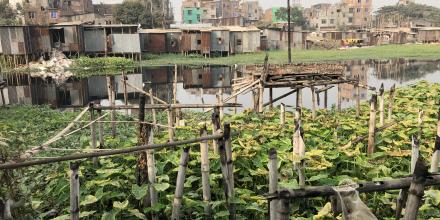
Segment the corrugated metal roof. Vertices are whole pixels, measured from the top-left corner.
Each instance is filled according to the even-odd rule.
[[[179,33],[182,31],[179,29],[142,29],[137,32],[139,33]]]
[[[249,27],[233,26],[229,26],[227,27],[226,27],[229,31],[234,32],[240,32],[255,31],[259,31],[261,30],[255,27]]]

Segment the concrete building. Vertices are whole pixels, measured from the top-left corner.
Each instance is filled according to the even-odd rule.
[[[399,0],[397,4],[400,5],[407,5],[411,3],[415,3],[415,0]]]
[[[304,16],[308,19],[310,26],[319,30],[339,30],[362,29],[369,27],[371,23],[372,4],[372,0],[342,0],[342,2],[335,4],[318,4],[314,5],[310,8],[304,9]]]
[[[258,21],[262,18],[263,12],[262,8],[260,6],[258,1],[246,1],[241,4],[241,16],[247,20],[250,21]]]

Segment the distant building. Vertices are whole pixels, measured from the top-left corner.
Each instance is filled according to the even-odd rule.
[[[415,3],[415,0],[399,0],[397,4],[400,5],[407,5],[411,3]]]
[[[260,6],[258,1],[245,1],[247,2],[243,2],[241,6],[241,16],[247,20],[250,21],[259,21],[262,17],[263,11],[261,7]]]
[[[305,9],[303,13],[309,22],[310,26],[319,30],[338,30],[361,29],[369,27],[371,23],[372,4],[373,0],[342,0],[342,2],[335,4],[318,4],[314,5],[310,8]]]

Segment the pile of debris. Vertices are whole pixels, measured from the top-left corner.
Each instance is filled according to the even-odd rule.
[[[50,59],[46,61],[42,56],[38,62],[33,62],[29,63],[29,67],[31,71],[31,77],[40,77],[44,79],[51,78],[57,82],[64,82],[70,77],[74,74],[68,70],[72,65],[74,63],[69,59],[61,52],[57,50],[53,50]]]

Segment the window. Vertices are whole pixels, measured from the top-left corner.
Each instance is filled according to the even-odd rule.
[[[357,13],[360,13],[361,12],[361,8],[357,8]]]
[[[58,13],[55,11],[51,11],[50,14],[51,19],[55,19],[58,18]]]
[[[369,11],[369,9],[367,8],[365,8],[365,12],[368,13]]]
[[[361,0],[358,0],[358,3],[361,3]]]
[[[348,20],[349,23],[352,23],[353,21],[353,17],[349,17]]]
[[[197,17],[197,21],[200,21],[200,15],[198,13]]]
[[[192,20],[188,20],[188,23],[191,24],[192,24]]]
[[[330,24],[334,24],[335,19],[334,21],[334,19],[330,19]]]
[[[322,19],[321,23],[324,24],[328,23],[327,22],[327,20],[326,19]]]
[[[201,45],[201,40],[197,40],[197,44],[200,45]]]
[[[28,12],[28,18],[33,19],[36,17],[36,13],[34,12]]]
[[[237,39],[237,46],[241,46],[242,44],[242,40],[241,39]]]
[[[353,13],[354,12],[354,8],[349,8],[349,13]]]
[[[192,15],[192,10],[189,10],[187,11],[188,15]]]
[[[222,38],[217,38],[217,40],[218,44],[222,44],[223,42]]]
[[[206,16],[207,13],[207,10],[203,10],[203,12]]]

